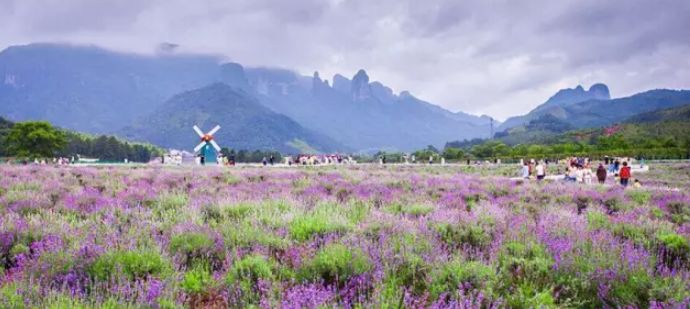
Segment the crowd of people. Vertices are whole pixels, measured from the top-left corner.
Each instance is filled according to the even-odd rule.
[[[589,157],[573,157],[567,158],[558,163],[566,166],[563,174],[563,181],[579,183],[590,185],[595,179],[600,184],[605,184],[607,179],[611,174],[615,178],[614,182],[626,187],[630,185],[634,187],[641,187],[642,185],[638,179],[632,177],[632,158],[609,158],[607,155],[593,172],[593,165]],[[548,160],[541,160],[537,161],[533,159],[531,161],[523,160],[521,171],[521,177],[525,179],[535,179],[540,181],[546,178],[549,162]],[[556,171],[556,175],[561,175],[560,169]],[[639,165],[642,167],[644,163],[642,158]]]

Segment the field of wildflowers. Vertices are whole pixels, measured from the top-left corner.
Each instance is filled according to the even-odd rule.
[[[642,177],[645,188],[624,190],[615,184],[590,186],[559,182],[538,183],[508,180],[512,170],[486,170],[455,167],[358,166],[284,169],[280,168],[197,168],[0,166],[0,308],[225,308],[229,307],[296,308],[334,307],[389,308],[493,308],[574,307],[581,308],[626,307],[687,308],[690,299],[690,164],[672,164],[658,167]]]

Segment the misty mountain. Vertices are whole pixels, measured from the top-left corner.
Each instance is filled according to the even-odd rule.
[[[113,133],[158,109],[172,96],[215,83],[221,82],[243,91],[247,97],[252,98],[276,112],[290,117],[304,127],[328,136],[352,150],[381,149],[395,149],[410,150],[425,147],[430,144],[441,146],[447,140],[489,136],[491,119],[462,113],[454,113],[419,99],[407,92],[396,94],[382,83],[371,80],[363,69],[350,79],[340,75],[333,76],[332,85],[318,76],[303,76],[289,70],[266,68],[246,68],[236,63],[224,63],[217,57],[201,55],[187,55],[168,52],[153,56],[114,52],[91,46],[77,46],[54,44],[32,44],[24,46],[14,46],[0,52],[0,114],[16,121],[35,119],[47,120],[61,127],[92,133]]]
[[[14,46],[0,52],[0,114],[16,121],[34,119],[47,120],[61,127],[92,133],[111,133],[124,126],[137,117],[149,113],[170,97],[183,91],[201,87],[221,79],[217,59],[208,56],[174,55],[147,56],[112,52],[94,47],[51,44],[33,44],[25,46]]]
[[[591,100],[607,100],[611,99],[608,87],[604,84],[599,83],[592,85],[587,91],[580,85],[575,88],[561,89],[544,103],[540,105],[525,115],[510,117],[498,127],[498,131],[504,131],[513,127],[527,124],[532,120],[536,119],[545,114],[550,114],[557,117],[562,116],[562,108],[578,103]]]
[[[676,90],[660,89],[643,92],[628,97],[612,99],[604,99],[609,96],[608,88],[602,84],[598,84],[591,87],[587,92],[579,86],[574,89],[561,90],[547,102],[539,106],[526,115],[510,118],[500,126],[498,130],[507,133],[523,130],[543,118],[550,122],[553,122],[554,118],[575,128],[591,128],[605,126],[622,121],[637,114],[679,106],[690,102],[690,91],[684,90]],[[544,118],[545,114],[552,117]]]
[[[329,136],[355,149],[363,150],[384,149],[411,150],[431,145],[442,146],[448,139],[487,137],[490,132],[490,119],[461,113],[453,113],[442,108],[417,98],[408,92],[404,91],[397,95],[388,87],[379,82],[371,82],[368,75],[364,70],[359,70],[351,80],[341,75],[334,75],[332,87],[327,80],[322,80],[317,71],[310,79],[286,70],[246,68],[245,71],[250,87],[255,90],[261,102],[272,109],[289,116],[305,126]]]
[[[133,125],[122,130],[121,134],[129,139],[144,140],[169,148],[182,149],[190,149],[200,142],[192,127],[197,124],[205,133],[219,123],[221,128],[214,137],[221,147],[228,147],[232,149],[265,150],[276,150],[289,153],[323,151],[328,152],[347,149],[345,147],[327,137],[304,128],[288,117],[274,112],[263,106],[253,97],[240,88],[235,88],[219,82],[199,89],[188,91],[173,97],[151,113],[137,120]]]

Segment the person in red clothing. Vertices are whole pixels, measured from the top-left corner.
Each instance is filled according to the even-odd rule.
[[[627,187],[629,180],[631,177],[631,168],[628,166],[627,161],[624,161],[622,165],[624,165],[623,166],[620,171],[620,182],[622,186]]]

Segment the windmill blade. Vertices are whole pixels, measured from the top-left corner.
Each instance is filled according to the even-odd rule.
[[[198,152],[205,144],[205,142],[201,142],[201,143],[197,145],[194,149],[194,152]]]
[[[211,136],[215,134],[221,127],[218,125],[216,125],[212,130],[208,132],[208,135],[212,135]]]
[[[202,131],[195,125],[194,124],[193,128],[195,132],[200,136],[198,137],[203,137],[204,135]]]
[[[221,149],[217,143],[213,140],[210,141],[210,142],[217,152],[220,152],[221,150]]]

